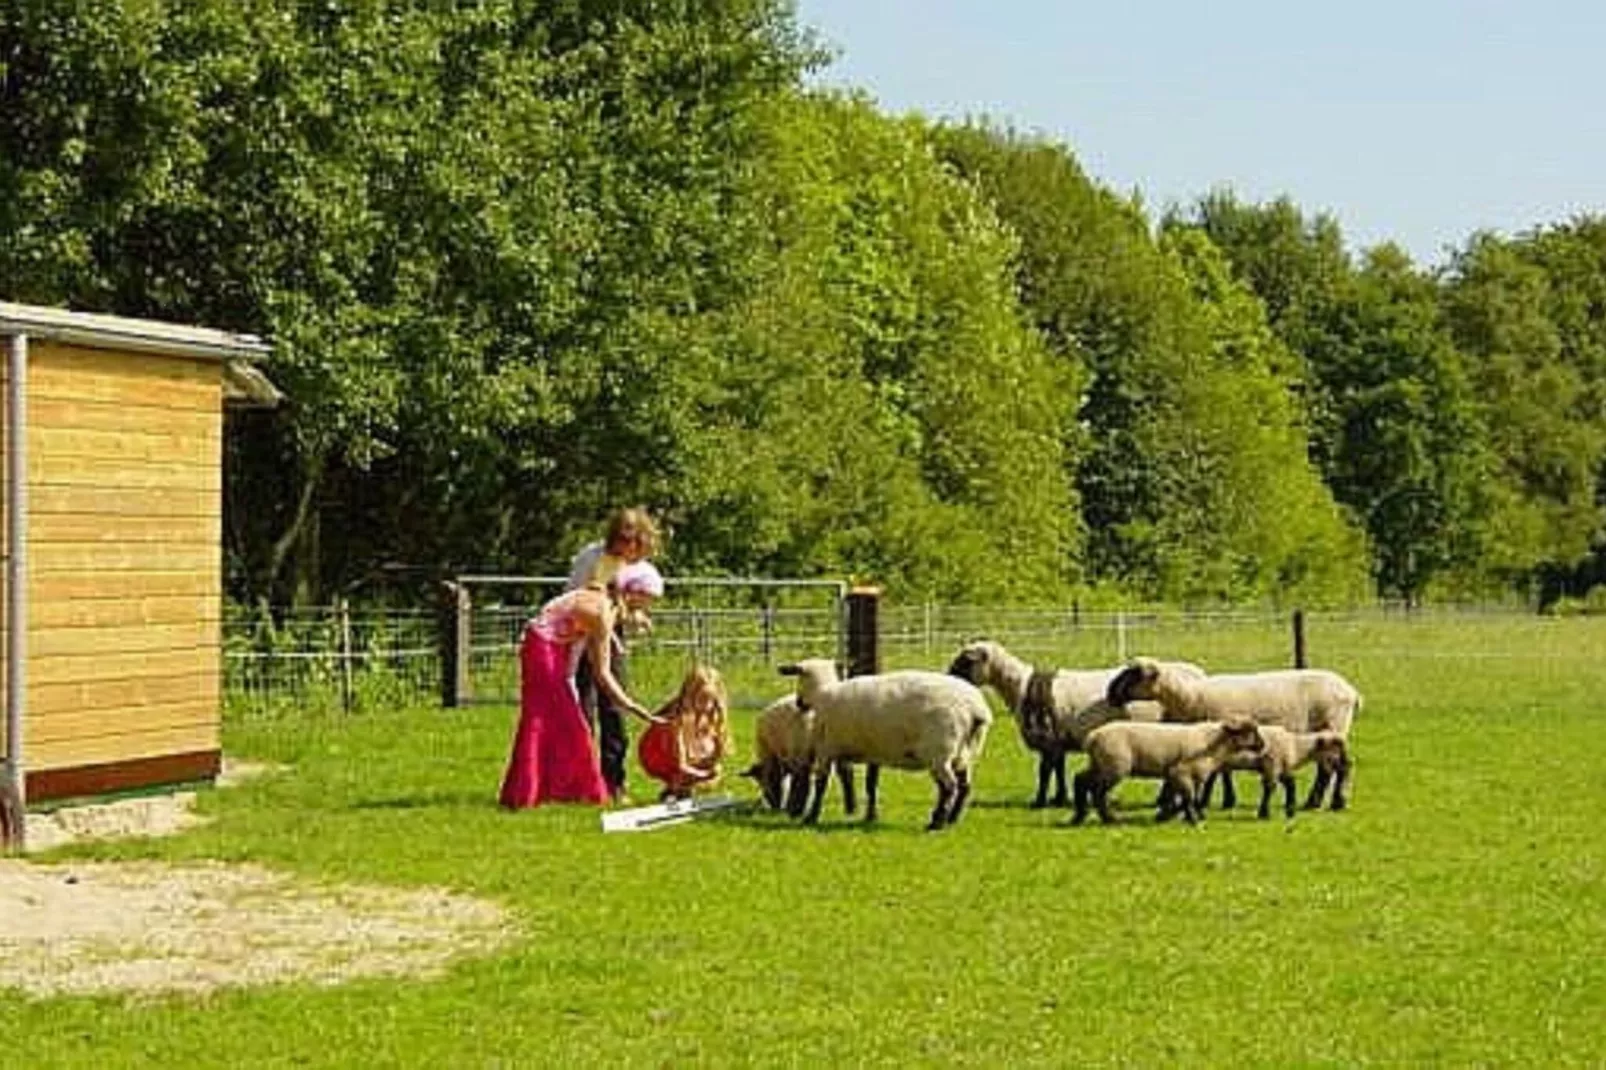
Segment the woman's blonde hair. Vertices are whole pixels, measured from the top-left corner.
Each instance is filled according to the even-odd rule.
[[[619,510],[611,519],[605,535],[605,547],[613,548],[626,538],[639,542],[643,557],[652,557],[657,553],[659,546],[659,531],[655,522],[644,507],[636,506]]]

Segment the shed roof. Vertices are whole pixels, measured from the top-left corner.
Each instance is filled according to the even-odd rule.
[[[284,396],[254,364],[271,352],[271,347],[257,336],[151,320],[78,312],[56,308],[0,302],[0,335],[21,335],[88,347],[217,360],[224,364],[224,387],[226,400],[266,406],[276,405]]]

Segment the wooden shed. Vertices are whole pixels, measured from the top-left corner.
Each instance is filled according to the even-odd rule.
[[[269,349],[251,335],[0,302],[4,436],[5,612],[0,628],[4,639],[5,779],[13,804],[210,779],[220,770],[223,418],[226,403],[275,404],[280,396],[254,365]]]

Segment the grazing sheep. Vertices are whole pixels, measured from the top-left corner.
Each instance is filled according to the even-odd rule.
[[[1192,823],[1198,817],[1195,802],[1198,781],[1238,751],[1256,751],[1263,746],[1258,726],[1248,717],[1236,717],[1222,721],[1187,724],[1113,721],[1093,731],[1084,742],[1089,764],[1074,777],[1075,812],[1071,823],[1080,825],[1086,818],[1090,800],[1106,824],[1116,820],[1108,805],[1108,794],[1122,779],[1133,776],[1165,780],[1160,817],[1168,816],[1172,799]]]
[[[1245,674],[1197,676],[1176,672],[1170,663],[1137,657],[1111,682],[1106,696],[1111,703],[1119,706],[1134,700],[1154,700],[1163,707],[1165,720],[1183,722],[1222,719],[1232,714],[1253,717],[1258,723],[1274,725],[1296,732],[1335,731],[1346,738],[1362,702],[1359,692],[1338,674],[1325,670],[1284,670]],[[1308,810],[1319,807],[1332,776],[1320,767],[1305,805]],[[1343,782],[1334,787],[1332,810],[1343,810],[1346,805]],[[1222,773],[1224,805],[1232,805],[1233,794],[1229,775]]]
[[[991,686],[1017,719],[1023,743],[1039,755],[1037,792],[1031,804],[1035,810],[1049,804],[1048,791],[1051,776],[1055,783],[1054,807],[1069,805],[1066,782],[1066,753],[1081,750],[1086,734],[1112,720],[1160,721],[1161,709],[1157,703],[1133,702],[1123,707],[1110,704],[1105,697],[1111,680],[1122,670],[1116,668],[1085,670],[1064,669],[1039,671],[995,641],[979,638],[963,646],[946,671],[979,687]]]
[[[1263,724],[1260,729],[1266,746],[1259,754],[1238,754],[1229,759],[1223,769],[1259,771],[1262,781],[1262,795],[1258,813],[1260,819],[1269,819],[1270,803],[1277,784],[1284,788],[1286,817],[1292,818],[1296,813],[1294,771],[1311,761],[1316,761],[1319,775],[1324,772],[1335,781],[1335,796],[1342,796],[1350,765],[1347,741],[1341,733],[1329,730],[1314,732],[1292,732],[1277,725]],[[1208,806],[1213,778],[1207,778],[1200,789],[1198,806],[1202,809]]]
[[[939,791],[928,826],[933,831],[957,822],[970,792],[970,771],[980,756],[993,715],[980,691],[965,681],[939,673],[914,670],[839,679],[834,664],[826,659],[807,659],[795,665],[781,666],[780,673],[797,677],[797,703],[801,710],[814,712],[811,741],[815,782],[812,803],[804,821],[812,824],[818,820],[832,765],[839,761],[866,762],[866,821],[875,819],[879,768],[928,769]]]
[[[757,781],[767,804],[772,809],[784,809],[794,818],[802,816],[808,800],[809,774],[812,764],[809,738],[814,715],[799,709],[795,695],[789,694],[774,701],[758,715],[755,734],[755,763],[742,774]],[[855,790],[851,764],[842,760],[836,767],[843,794],[845,812],[852,815],[856,809]]]

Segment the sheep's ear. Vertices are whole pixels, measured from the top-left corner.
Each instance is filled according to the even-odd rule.
[[[785,676],[797,676],[801,675],[801,669],[796,663],[788,663],[779,666],[777,670],[780,675]]]

